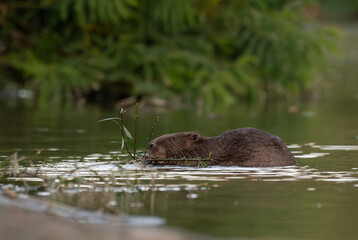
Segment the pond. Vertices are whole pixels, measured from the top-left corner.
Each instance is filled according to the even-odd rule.
[[[69,107],[47,108],[13,107],[9,104],[0,106],[0,161],[4,161],[15,152],[33,161],[26,169],[30,172],[37,172],[41,177],[35,175],[20,179],[16,177],[9,178],[12,184],[0,187],[9,187],[20,193],[27,193],[44,199],[57,201],[86,209],[104,211],[121,215],[140,215],[161,217],[169,225],[217,237],[343,239],[355,239],[358,234],[357,222],[358,210],[358,84],[353,64],[358,58],[358,50],[350,47],[347,56],[334,62],[334,66],[320,82],[323,86],[315,86],[316,91],[308,101],[274,102],[264,106],[253,106],[242,104],[213,112],[198,113],[195,109],[171,110],[140,108],[138,127],[138,144],[143,153],[155,117],[159,115],[160,119],[154,132],[155,137],[165,133],[194,130],[206,136],[218,135],[229,129],[251,126],[262,129],[281,137],[289,146],[299,165],[294,167],[265,168],[215,167],[204,168],[143,166],[131,163],[118,164],[112,156],[121,156],[120,128],[111,122],[96,123],[102,119],[118,116],[118,112],[92,105],[81,110]],[[132,108],[129,108],[125,123],[128,129],[133,129]],[[61,177],[63,186],[57,181],[50,181]],[[24,170],[26,164],[22,163],[20,169]]]

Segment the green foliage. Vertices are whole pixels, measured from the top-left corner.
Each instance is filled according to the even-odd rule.
[[[356,0],[347,0],[343,1],[329,0],[319,0],[320,5],[322,6],[320,10],[320,17],[332,20],[332,19],[337,20],[341,20],[345,21],[350,20],[356,21],[357,19],[358,5],[358,1]]]
[[[121,88],[132,86],[123,90],[128,95],[151,95],[167,98],[174,96],[181,96],[183,100],[192,101],[202,100],[210,105],[217,103],[231,104],[240,99],[257,99],[261,93],[275,94],[281,91],[299,93],[311,80],[324,58],[324,54],[332,45],[335,35],[334,31],[308,23],[302,12],[308,1],[298,0],[265,1],[257,0],[224,1],[210,0],[105,0],[43,0],[28,9],[34,1],[8,1],[2,4],[7,10],[0,13],[0,24],[4,30],[0,34],[1,67],[0,75],[5,76],[12,81],[11,77],[21,72],[26,86],[37,90],[43,102],[82,96],[92,89],[94,85],[101,86],[111,84]]]

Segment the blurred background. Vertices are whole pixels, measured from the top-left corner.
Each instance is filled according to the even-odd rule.
[[[117,108],[121,103],[132,104],[137,101],[151,104],[211,109],[216,106],[231,106],[238,103],[251,104],[264,103],[271,100],[291,100],[296,101],[309,98],[319,85],[323,83],[320,77],[329,66],[328,56],[339,53],[338,41],[343,23],[347,24],[358,20],[358,0],[337,1],[333,0],[266,0],[159,0],[155,1],[145,0],[5,0],[0,2],[0,100],[2,105],[14,107],[52,106],[74,105],[82,107],[94,103]]]

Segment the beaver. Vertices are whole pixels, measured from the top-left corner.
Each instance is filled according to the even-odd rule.
[[[295,159],[290,151],[283,141],[278,137],[263,130],[252,128],[241,128],[227,131],[221,135],[213,137],[205,137],[196,132],[183,132],[163,135],[149,142],[147,146],[147,154],[141,159],[151,164],[162,165],[174,165],[189,166],[198,165],[198,161],[190,160],[186,160],[195,158],[202,159],[209,159],[204,162],[208,165],[232,166],[255,167],[264,167],[285,166],[296,165]],[[177,159],[177,161],[169,160],[164,159]],[[150,159],[156,159],[156,161],[150,161]]]

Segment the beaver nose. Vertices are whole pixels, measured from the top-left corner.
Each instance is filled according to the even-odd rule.
[[[150,149],[154,148],[155,144],[153,142],[149,142],[147,146],[148,149]]]

